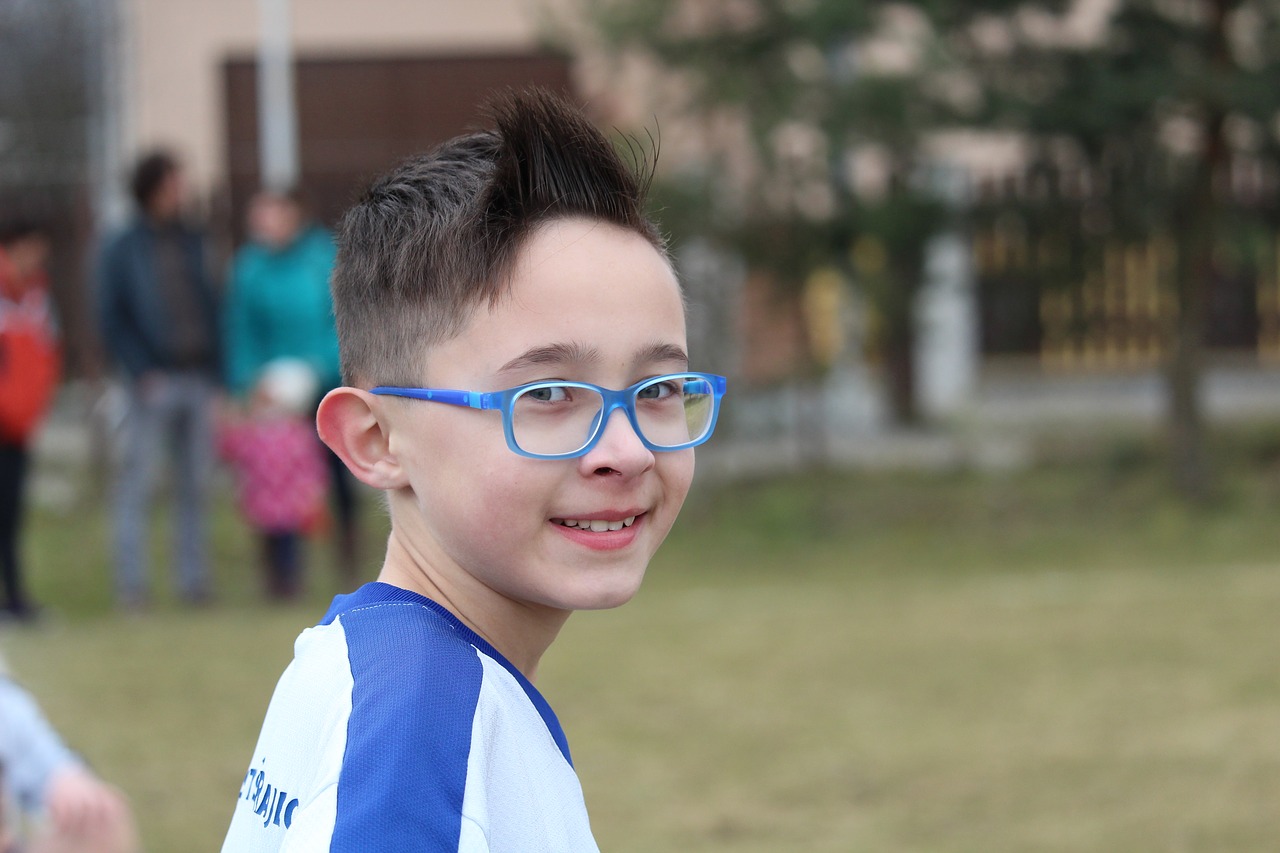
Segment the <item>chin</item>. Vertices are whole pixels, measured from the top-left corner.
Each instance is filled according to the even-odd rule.
[[[585,604],[574,609],[584,611],[595,611],[613,609],[621,606],[629,602],[635,595],[635,591],[626,594],[610,597],[601,598]]]
[[[643,579],[643,573],[634,578],[620,578],[614,583],[601,584],[585,590],[575,597],[571,609],[587,611],[612,609],[627,603],[638,593]]]

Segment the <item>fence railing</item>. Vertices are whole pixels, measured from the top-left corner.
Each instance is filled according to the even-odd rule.
[[[997,226],[979,230],[973,241],[974,263],[984,323],[984,352],[1035,354],[1046,369],[1067,372],[1143,369],[1158,365],[1164,356],[1168,330],[1178,311],[1171,284],[1179,247],[1167,237],[1136,245],[1113,241],[1102,245],[1096,260],[1072,281],[1060,282],[1061,259],[1053,255],[1062,249]],[[1207,344],[1214,349],[1253,352],[1261,362],[1280,363],[1280,233],[1262,260],[1248,267],[1224,265],[1214,273],[1207,309]]]

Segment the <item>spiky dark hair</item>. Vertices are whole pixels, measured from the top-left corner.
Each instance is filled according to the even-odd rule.
[[[507,291],[513,266],[522,247],[538,227],[554,219],[581,217],[609,223],[641,235],[662,253],[666,248],[657,228],[643,211],[650,170],[642,155],[629,165],[604,135],[570,102],[545,90],[533,89],[502,96],[487,107],[495,128],[459,137],[403,164],[375,182],[343,219],[338,232],[338,256],[332,284],[344,377],[349,384],[416,384],[427,348],[459,332],[479,305],[496,303]]]

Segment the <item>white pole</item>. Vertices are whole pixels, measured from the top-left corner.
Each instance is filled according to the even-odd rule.
[[[258,0],[261,31],[258,56],[257,95],[258,106],[260,174],[264,187],[274,190],[285,190],[293,187],[299,176],[296,109],[294,93],[290,16],[290,0]]]
[[[98,63],[93,70],[97,80],[96,106],[90,119],[88,146],[95,226],[102,235],[117,227],[127,219],[130,208],[126,179],[129,157],[135,153],[133,96],[135,68],[129,59],[134,55],[131,41],[135,23],[128,3],[123,0],[107,0],[89,7],[94,15],[90,36],[97,40],[97,51],[90,61]]]

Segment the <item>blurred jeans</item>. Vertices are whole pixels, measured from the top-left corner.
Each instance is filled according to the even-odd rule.
[[[115,488],[116,590],[119,602],[127,607],[145,604],[149,593],[147,565],[149,509],[157,456],[170,462],[174,534],[172,567],[179,597],[194,604],[207,599],[210,592],[207,567],[206,528],[207,495],[215,457],[213,407],[216,387],[207,375],[195,372],[166,372],[146,374],[131,386],[124,425],[123,450]]]

